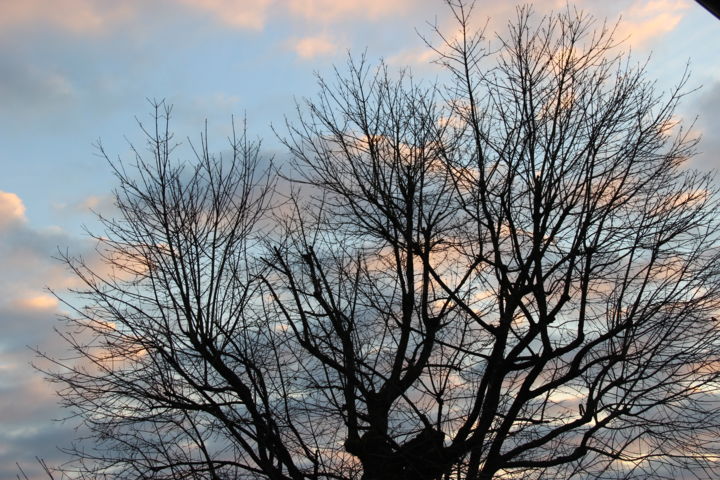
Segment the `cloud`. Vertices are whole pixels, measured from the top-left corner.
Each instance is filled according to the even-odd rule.
[[[627,9],[618,28],[617,35],[618,40],[627,38],[632,47],[644,46],[653,39],[673,31],[678,25],[684,16],[684,12],[689,6],[688,2],[680,0],[655,0],[647,2],[636,2]]]
[[[196,9],[205,11],[213,15],[223,23],[243,29],[260,30],[264,27],[271,2],[271,0],[179,0],[180,2]]]
[[[3,273],[0,277],[0,291],[4,292],[0,299],[0,308],[9,308],[14,313],[44,311],[55,308],[57,304],[54,298],[45,292],[45,287],[65,288],[73,284],[75,278],[71,276],[63,264],[53,258],[61,250],[70,249],[70,254],[84,254],[92,259],[93,242],[88,239],[82,239],[70,236],[58,227],[36,228],[29,224],[25,215],[25,207],[21,198],[17,194],[0,191],[0,249],[0,265],[3,265]]]
[[[47,479],[34,457],[44,458],[50,465],[58,465],[68,459],[58,450],[58,446],[68,446],[69,439],[75,438],[77,434],[73,425],[53,421],[67,415],[58,404],[58,399],[51,384],[45,381],[40,374],[32,369],[30,363],[33,359],[33,353],[25,346],[9,350],[0,347],[0,478],[15,478],[19,472],[16,466],[17,461],[32,480]],[[25,315],[24,320],[29,321],[37,328],[46,319],[38,317],[30,318]],[[0,310],[0,314],[5,319],[7,312]]]
[[[54,331],[61,306],[55,297],[45,291],[45,285],[62,289],[76,281],[61,263],[51,258],[57,250],[72,247],[76,254],[92,252],[91,243],[69,236],[57,227],[34,228],[26,218],[26,209],[22,200],[17,194],[0,191],[0,263],[3,267],[3,274],[0,278],[0,323],[2,330],[0,337],[0,478],[14,478],[19,473],[14,463],[18,461],[31,479],[45,478],[40,467],[35,460],[36,456],[46,459],[50,465],[60,464],[64,459],[56,446],[68,446],[68,441],[76,436],[72,426],[52,421],[68,414],[59,407],[53,385],[45,381],[42,375],[33,369],[30,363],[37,360],[29,346],[38,347],[56,357],[63,356],[67,348]]]
[[[19,196],[13,193],[0,191],[0,231],[6,228],[16,226],[25,222],[26,221],[25,212],[25,207]]]
[[[16,59],[12,52],[0,50],[0,96],[3,100],[5,109],[11,111],[14,116],[31,111],[45,110],[50,107],[63,106],[75,96],[76,90],[70,78],[52,66],[48,65],[39,66],[26,64],[24,60]]]
[[[0,1],[0,26],[7,30],[42,25],[77,34],[100,34],[117,29],[118,25],[145,23],[152,18],[152,22],[165,21],[178,14],[178,3],[199,11],[207,12],[222,23],[243,29],[260,30],[264,27],[273,0],[167,0],[148,2],[141,0],[108,1],[104,0],[66,0],[51,2],[44,0],[24,0],[20,1]]]
[[[326,35],[322,34],[320,35],[304,37],[292,42],[291,48],[301,59],[309,59],[320,56],[331,55],[337,51],[337,45]]]
[[[594,29],[600,29],[605,19],[611,28],[619,17],[622,17],[614,36],[616,40],[627,40],[627,45],[644,48],[651,46],[659,38],[672,32],[677,28],[691,5],[687,0],[625,0],[614,3],[597,4],[583,0],[577,0],[578,10],[592,15],[595,19]],[[508,22],[512,23],[516,20],[517,5],[510,2],[493,2],[483,1],[477,3],[472,12],[469,23],[471,31],[479,31],[485,28],[485,36],[491,44],[496,44],[495,33],[501,36],[506,35]],[[398,51],[388,56],[387,63],[397,65],[426,66],[435,56],[430,49],[417,47]],[[559,13],[568,9],[566,0],[539,0],[532,5],[533,14],[533,24],[537,24],[543,16],[552,12]],[[458,40],[460,33],[457,23],[452,17],[447,9],[438,8],[438,28],[447,39]],[[429,27],[420,27],[419,32],[436,47],[445,50],[440,40]]]
[[[698,147],[699,155],[692,160],[693,166],[704,169],[716,169],[720,168],[720,138],[717,134],[717,126],[720,122],[720,80],[703,90],[689,110],[693,113],[689,113],[685,116],[691,118],[694,112],[704,112],[698,119],[695,127],[702,137]]]
[[[407,49],[390,56],[386,60],[386,64],[400,67],[411,66],[427,66],[439,56],[432,48],[415,48],[413,49]]]
[[[514,23],[517,17],[518,9],[518,4],[511,2],[491,2],[486,0],[477,2],[469,12],[468,31],[473,32],[484,31],[485,39],[492,43],[497,43],[496,34],[503,36],[507,34],[508,23]],[[450,53],[442,40],[434,30],[435,26],[445,39],[451,42],[462,40],[462,32],[456,20],[448,7],[437,3],[432,9],[425,5],[425,16],[417,28],[418,34],[435,48]],[[386,62],[391,65],[403,67],[408,66],[424,69],[436,69],[430,66],[431,62],[438,57],[438,53],[426,45],[422,46],[422,41],[418,40],[415,47],[400,49],[387,56]],[[567,4],[566,0],[538,0],[532,4],[533,20],[536,25],[546,13],[563,11]],[[433,15],[436,15],[435,21],[431,20]]]
[[[238,28],[254,30],[262,30],[271,17],[275,18],[289,14],[313,22],[327,23],[345,20],[366,19],[375,20],[385,17],[401,14],[412,6],[412,2],[405,0],[388,1],[384,0],[177,0],[189,7],[209,13],[222,23]]]
[[[84,211],[88,210],[92,210],[96,211],[100,208],[108,205],[108,202],[112,202],[112,197],[94,195],[90,195],[78,203],[78,207]],[[112,203],[109,204],[112,205]]]
[[[116,209],[114,196],[110,194],[105,195],[89,195],[77,201],[66,203],[57,203],[52,206],[54,210],[58,215],[77,214],[83,215],[95,213],[106,216],[112,216]]]
[[[0,27],[6,28],[40,24],[50,25],[58,28],[76,33],[97,33],[107,30],[110,23],[116,22],[121,19],[127,19],[132,15],[134,2],[107,2],[96,0],[64,0],[60,2],[49,2],[45,0],[23,0],[21,1],[6,1],[0,2]]]
[[[36,25],[46,25],[79,34],[99,34],[116,29],[119,25],[145,23],[149,18],[163,20],[176,15],[178,3],[193,10],[207,13],[219,22],[237,28],[259,31],[263,29],[269,21],[285,17],[326,24],[334,22],[365,20],[375,21],[409,14],[419,9],[446,16],[447,10],[440,5],[428,1],[394,0],[166,0],[158,2],[145,2],[137,0],[125,0],[121,2],[111,2],[100,0],[64,0],[60,2],[48,2],[44,0],[0,1],[0,26],[4,29]],[[633,43],[641,43],[672,30],[677,26],[689,4],[682,0],[654,0],[649,1],[636,1],[626,10],[624,26],[621,33],[632,36]],[[483,21],[489,17],[496,19],[511,18],[514,4],[479,2],[474,13],[475,17]],[[562,9],[565,4],[564,0],[541,0],[535,3],[536,10],[540,12],[552,9]],[[612,8],[599,7],[615,16],[623,6],[618,4]]]
[[[326,22],[361,18],[374,20],[403,13],[412,6],[412,2],[405,0],[390,1],[386,0],[288,0],[288,6],[290,11],[307,19],[322,22]]]
[[[53,296],[46,294],[39,294],[15,300],[15,305],[22,309],[29,310],[38,310],[42,311],[47,310],[51,311],[58,307],[58,300]]]

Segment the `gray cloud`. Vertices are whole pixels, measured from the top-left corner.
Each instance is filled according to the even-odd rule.
[[[45,459],[49,465],[58,465],[66,460],[66,456],[57,447],[67,446],[75,436],[73,424],[55,421],[68,415],[58,404],[53,388],[29,363],[35,359],[32,351],[20,343],[23,339],[30,340],[38,340],[22,335],[13,338],[14,344],[9,347],[3,346],[0,350],[0,413],[0,478],[13,478],[19,473],[15,462],[20,464],[32,480],[44,478],[35,457]],[[31,317],[24,315],[13,317],[6,312],[0,312],[3,325],[15,322],[27,322],[24,330],[29,331],[28,325],[32,325],[38,330],[52,331],[48,318],[42,314]]]
[[[696,125],[702,137],[699,147],[700,154],[693,161],[693,165],[702,169],[720,169],[720,132],[718,127],[720,124],[720,81],[705,88],[698,98],[691,106],[695,108],[695,113],[700,112]]]
[[[2,308],[0,312],[0,323],[4,331],[3,340],[0,344],[0,478],[14,478],[19,472],[15,463],[20,464],[32,480],[46,479],[35,457],[45,459],[49,465],[58,465],[67,459],[58,447],[67,446],[76,435],[72,422],[64,423],[56,420],[66,417],[68,413],[60,407],[52,385],[30,364],[38,361],[30,347],[39,347],[53,354],[59,354],[64,350],[53,331],[53,326],[57,323],[55,310],[51,308],[33,310],[18,308]]]
[[[48,105],[62,103],[70,99],[75,94],[75,88],[67,77],[56,71],[49,70],[45,71],[5,57],[0,64],[0,93],[7,107],[19,107],[26,108],[34,106],[48,107]]]
[[[66,457],[58,450],[58,446],[67,446],[76,435],[72,423],[55,422],[69,413],[60,408],[54,388],[30,363],[39,361],[32,349],[36,348],[55,356],[63,355],[66,348],[55,332],[61,307],[45,289],[46,285],[63,290],[70,280],[64,267],[50,256],[59,249],[67,248],[77,254],[91,251],[89,242],[71,236],[57,229],[36,229],[30,226],[24,218],[18,217],[15,221],[4,224],[0,230],[0,263],[3,267],[0,283],[3,295],[0,299],[0,404],[0,478],[15,478],[19,472],[15,462],[20,464],[31,479],[38,480],[44,477],[35,457],[43,458],[51,465],[59,465]],[[18,201],[16,196],[6,195],[5,201]]]

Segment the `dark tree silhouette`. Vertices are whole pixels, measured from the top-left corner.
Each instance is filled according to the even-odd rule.
[[[300,106],[283,139],[292,157],[275,179],[264,169],[258,146],[241,137],[232,139],[230,158],[211,155],[205,135],[192,162],[174,162],[169,110],[157,104],[154,127],[144,130],[149,144],[131,163],[111,162],[119,181],[116,218],[102,218],[106,231],[97,237],[102,266],[65,258],[85,286],[67,301],[76,307],[64,335],[77,355],[51,376],[62,386],[61,397],[82,418],[92,443],[78,444],[78,470],[94,478],[444,479],[635,478],[712,478],[718,474],[718,363],[720,332],[715,320],[720,302],[720,247],[717,193],[711,179],[684,166],[697,144],[672,116],[687,81],[665,94],[617,48],[610,29],[571,9],[535,22],[529,9],[521,9],[508,31],[486,50],[482,32],[471,30],[468,5],[450,2],[459,31],[441,37],[435,51],[448,76],[445,84],[426,87],[409,76],[351,61],[332,83],[321,79],[319,96]],[[270,192],[281,182],[285,194]]]
[[[697,3],[701,5],[703,7],[709,12],[718,18],[720,18],[720,6],[719,6],[714,2],[707,0],[697,0]]]

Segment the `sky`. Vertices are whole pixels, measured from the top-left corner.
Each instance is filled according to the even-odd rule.
[[[128,157],[130,141],[141,141],[135,119],[149,119],[149,99],[163,99],[172,104],[177,139],[196,138],[207,119],[212,149],[223,150],[232,119],[247,116],[249,136],[261,138],[268,154],[283,155],[273,129],[282,131],[286,115],[292,117],[296,102],[317,92],[317,74],[331,77],[334,65],[341,70],[349,55],[365,55],[374,64],[382,59],[392,68],[410,67],[417,78],[433,81],[441,74],[431,62],[433,55],[419,36],[431,34],[428,22],[450,29],[449,11],[440,0],[0,0],[0,292],[0,479],[16,477],[18,461],[32,480],[41,478],[34,457],[44,458],[51,466],[61,463],[64,457],[57,447],[67,446],[76,435],[74,421],[57,421],[69,413],[58,406],[55,390],[30,364],[35,360],[32,348],[60,356],[67,353],[55,330],[63,308],[47,289],[63,291],[75,284],[71,274],[54,258],[59,250],[91,255],[92,244],[84,230],[97,227],[92,210],[112,214],[113,175],[93,145],[100,139],[110,155]],[[687,97],[677,113],[704,139],[691,166],[705,171],[720,168],[720,42],[720,21],[691,0],[580,0],[570,4],[613,23],[621,18],[618,35],[637,60],[649,58],[648,75],[658,80],[658,89],[670,89],[689,61],[692,73],[689,88],[698,90]],[[477,0],[477,24],[488,22],[488,32],[502,31],[516,9],[512,2]],[[539,0],[533,4],[539,15],[566,6],[566,0]]]

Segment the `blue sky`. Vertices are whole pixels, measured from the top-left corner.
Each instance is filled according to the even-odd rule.
[[[295,99],[313,95],[317,88],[314,72],[330,76],[333,65],[342,68],[349,51],[356,56],[365,52],[373,63],[382,57],[392,68],[411,67],[417,77],[431,81],[440,74],[429,62],[433,57],[416,33],[430,33],[426,21],[437,21],[441,29],[450,28],[449,14],[441,0],[152,0],[0,0],[0,262],[0,326],[0,478],[14,478],[16,461],[22,463],[32,478],[37,470],[32,457],[41,456],[53,464],[63,459],[54,446],[66,444],[74,437],[72,422],[60,423],[51,420],[63,416],[50,385],[28,365],[34,359],[28,345],[59,354],[64,350],[53,330],[60,307],[44,288],[71,288],[74,280],[51,256],[59,248],[81,253],[91,249],[81,227],[95,225],[90,209],[107,210],[113,179],[108,167],[97,155],[92,145],[100,138],[110,154],[127,155],[126,139],[140,139],[134,117],[146,118],[150,108],[145,98],[164,98],[173,103],[178,139],[198,134],[206,118],[217,149],[222,150],[232,115],[248,118],[250,135],[262,137],[267,151],[282,154],[270,124],[282,129],[285,115],[292,116]],[[690,0],[624,0],[605,2],[585,0],[573,4],[611,23],[623,16],[617,35],[639,60],[651,55],[648,70],[664,89],[679,79],[688,59],[691,63],[691,87],[703,87],[687,98],[678,114],[690,121],[699,115],[693,132],[705,136],[692,166],[705,170],[720,167],[720,138],[715,133],[720,120],[720,21]],[[488,32],[501,31],[514,14],[513,2],[478,0],[476,18],[479,25],[489,20]],[[540,0],[533,5],[539,14],[565,6],[565,0]]]

